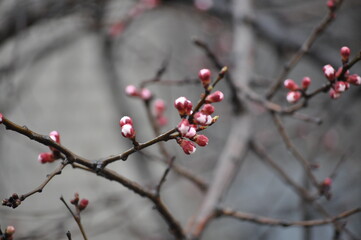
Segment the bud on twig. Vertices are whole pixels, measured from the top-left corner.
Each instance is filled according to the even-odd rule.
[[[89,202],[89,200],[84,198],[80,200],[78,207],[80,211],[84,210],[87,206]]]

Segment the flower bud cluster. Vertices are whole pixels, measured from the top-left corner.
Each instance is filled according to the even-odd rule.
[[[136,133],[133,126],[133,122],[131,118],[127,116],[125,116],[121,118],[119,122],[121,128],[121,132],[124,137],[127,138],[131,139],[135,139]]]
[[[70,200],[71,205],[72,204],[80,211],[84,210],[88,205],[89,204],[89,200],[85,198],[79,199],[79,195],[80,194],[76,193],[74,194],[74,198]]]
[[[301,87],[298,86],[294,80],[290,79],[286,79],[284,82],[284,87],[291,91],[287,92],[287,96],[286,98],[289,103],[295,103],[299,101],[302,96],[302,92],[303,93],[307,90],[311,83],[311,78],[307,77],[304,77],[301,82]]]
[[[149,89],[145,88],[138,89],[138,88],[133,85],[128,85],[125,89],[125,91],[128,96],[137,97],[141,98],[142,100],[147,101],[151,99],[152,97],[152,93]]]
[[[52,147],[49,147],[51,151],[49,152],[44,152],[39,154],[38,157],[38,161],[43,164],[48,163],[54,162],[56,160],[60,158],[60,152],[56,149]],[[60,144],[60,135],[58,131],[53,131],[49,133],[49,138],[58,144]]]
[[[350,85],[354,85],[357,86],[361,85],[361,77],[357,74],[350,74],[349,70],[344,71],[344,66],[348,63],[351,51],[350,50],[347,46],[345,46],[340,49],[340,53],[341,59],[343,66],[338,69],[337,71],[329,64],[328,64],[323,67],[323,72],[325,76],[331,84],[331,89],[330,87],[329,94],[332,99],[334,99],[339,98],[343,92],[344,92],[350,88]]]
[[[199,111],[195,112],[192,111],[193,106],[192,102],[185,97],[181,97],[177,98],[174,102],[174,107],[177,109],[180,116],[182,118],[177,127],[179,133],[179,137],[177,138],[177,142],[182,148],[185,153],[189,155],[196,151],[196,144],[201,147],[207,146],[209,139],[205,135],[197,134],[197,132],[204,129],[208,126],[212,124],[218,120],[218,116],[214,117],[211,116],[215,110],[214,106],[210,104],[212,103],[219,102],[223,100],[224,96],[221,91],[217,91],[213,93],[206,96],[204,100],[205,103]],[[206,69],[200,70],[198,75],[201,81],[204,88],[208,91],[211,82],[210,78],[211,74],[210,70]]]
[[[157,99],[156,101],[155,99],[153,106],[155,118],[156,122],[158,126],[163,126],[167,124],[168,123],[168,119],[167,118],[164,114],[166,107],[165,102],[161,99]]]
[[[3,234],[1,230],[0,231],[0,240],[13,240],[13,235],[15,232],[15,227],[13,226],[7,226]]]
[[[19,194],[13,193],[12,196],[7,199],[2,200],[2,205],[5,206],[6,206],[14,208],[18,207],[21,203],[21,200],[18,195]]]

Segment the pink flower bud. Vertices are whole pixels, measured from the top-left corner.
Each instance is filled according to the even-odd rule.
[[[143,100],[149,100],[152,96],[152,94],[150,90],[146,88],[142,88],[144,89],[141,89],[140,96]]]
[[[205,135],[196,135],[192,140],[196,142],[199,146],[203,147],[207,145],[209,140]]]
[[[3,121],[3,116],[1,112],[0,115],[0,125]]]
[[[344,63],[348,62],[350,54],[350,48],[349,48],[346,46],[345,46],[340,49],[340,53],[342,60],[343,64]]]
[[[121,118],[119,122],[120,126],[121,127],[122,127],[126,124],[134,125],[133,124],[133,122],[131,118],[127,116],[125,116]]]
[[[155,115],[158,116],[163,114],[166,108],[165,103],[162,99],[156,99],[154,103]]]
[[[205,88],[210,84],[211,80],[211,73],[209,69],[202,69],[200,70],[198,75],[202,83]]]
[[[217,91],[207,96],[205,100],[206,103],[210,103],[219,102],[223,100],[224,96],[224,95],[221,91]]]
[[[331,98],[332,99],[336,99],[340,97],[341,95],[341,93],[336,91],[335,90],[331,88],[329,92],[329,94]]]
[[[346,86],[345,82],[339,81],[338,81],[334,84],[333,88],[334,86],[334,90],[337,92],[341,92],[340,93],[345,91],[346,90]]]
[[[322,185],[327,186],[331,186],[332,184],[332,179],[328,177],[329,178],[325,178],[322,184]]]
[[[130,138],[131,139],[135,138],[135,136],[136,134],[134,129],[132,125],[130,124],[126,124],[121,127],[121,131],[122,135],[126,138]]]
[[[292,91],[294,91],[298,89],[299,89],[299,87],[295,82],[294,80],[290,79],[286,79],[284,82],[284,86],[288,89]]]
[[[168,119],[164,116],[162,115],[156,118],[157,125],[162,126],[163,126],[167,125],[168,121]]]
[[[202,107],[201,112],[207,115],[211,115],[214,111],[215,109],[213,105],[209,104],[206,104]]]
[[[354,85],[358,85],[357,86],[361,85],[361,78],[360,76],[356,74],[351,74],[353,75],[348,76],[347,81],[348,82]]]
[[[182,97],[180,97],[176,99],[174,103],[175,108],[178,110],[179,114],[183,116],[186,115],[190,115],[192,110],[192,102],[187,99],[188,98]]]
[[[307,89],[311,83],[311,78],[307,77],[304,77],[302,80],[302,87],[303,89]]]
[[[332,66],[328,64],[329,65],[325,65],[323,68],[323,70],[324,74],[329,81],[333,81],[335,78],[335,70]]]
[[[43,164],[48,163],[50,163],[54,161],[55,160],[54,156],[52,152],[43,152],[45,153],[40,153],[38,156],[38,161]]]
[[[5,234],[9,236],[13,235],[15,232],[15,227],[13,226],[7,226],[5,230]]]
[[[336,6],[334,0],[328,0],[327,2],[327,6],[332,12],[334,10]]]
[[[187,140],[181,139],[177,140],[178,143],[182,148],[185,154],[189,155],[194,153],[196,150],[196,145],[192,142]]]
[[[289,103],[296,103],[301,97],[301,93],[297,91],[291,91],[290,93],[289,91],[286,98]]]
[[[49,133],[50,138],[55,142],[59,144],[60,144],[60,135],[58,131],[53,131]]]
[[[137,88],[133,85],[128,85],[125,90],[126,94],[130,96],[139,96],[139,94]]]
[[[188,120],[186,119],[182,119],[178,125],[177,127],[179,132],[182,135],[180,136],[185,136],[187,133],[190,127],[190,124]]]
[[[189,138],[190,139],[194,137],[196,135],[197,131],[197,130],[195,125],[190,125],[190,126],[187,133],[186,132],[185,137]]]
[[[78,207],[80,211],[84,210],[87,206],[89,202],[89,200],[84,198],[80,200]]]
[[[209,115],[203,114],[202,112],[199,112],[195,113],[193,117],[194,121],[194,123],[202,125],[208,125],[212,123],[212,117]]]

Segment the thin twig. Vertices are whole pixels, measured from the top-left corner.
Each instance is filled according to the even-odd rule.
[[[171,169],[175,159],[175,157],[172,157],[168,166],[164,172],[159,182],[159,183],[156,188],[156,196],[160,197],[160,191],[163,184],[165,183],[166,179],[167,176]]]
[[[66,235],[68,239],[68,240],[72,240],[71,234],[70,231],[67,231]]]
[[[79,213],[77,214],[74,213],[68,205],[64,199],[62,195],[60,198],[60,199],[64,204],[73,217],[79,228],[81,232],[84,239],[85,240],[87,240],[88,239],[85,232],[81,222],[81,218]]]
[[[290,221],[270,218],[242,212],[235,211],[231,209],[226,208],[222,209],[218,209],[216,213],[216,217],[231,217],[243,221],[247,221],[252,222],[258,224],[274,226],[285,227],[295,226],[304,227],[311,227],[320,226],[328,224],[337,222],[337,221],[348,217],[357,213],[361,212],[361,207],[359,207],[354,209],[343,212],[336,216],[330,218],[324,219],[315,220],[301,221]]]

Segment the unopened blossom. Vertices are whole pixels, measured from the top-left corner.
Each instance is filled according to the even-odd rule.
[[[294,80],[290,79],[286,79],[284,82],[284,84],[285,88],[290,89],[288,90],[294,91],[298,89],[299,89],[299,87],[295,82]]]
[[[311,83],[311,78],[309,77],[304,77],[302,80],[302,87],[303,89],[307,89]]]
[[[128,85],[125,89],[126,94],[130,96],[138,96],[139,94],[137,88],[133,85]]]
[[[189,130],[190,126],[190,125],[189,121],[186,119],[182,119],[178,125],[177,127],[178,131],[181,135],[181,136],[185,136],[185,133],[186,135]]]
[[[181,139],[177,140],[178,143],[182,148],[185,154],[189,155],[194,153],[196,150],[196,145],[192,142],[187,140]]]
[[[215,110],[214,106],[210,104],[207,104],[203,105],[203,106],[201,110],[201,112],[207,115],[211,115]]]
[[[359,86],[357,85],[361,85],[361,78],[360,76],[356,74],[351,74],[353,75],[348,76],[347,81],[348,82],[351,84],[355,85]]]
[[[140,95],[141,99],[145,100],[149,100],[152,96],[152,94],[150,90],[146,88],[142,88],[140,92]]]
[[[344,46],[340,49],[340,53],[342,60],[343,64],[344,63],[348,62],[351,50],[350,52],[350,48],[346,47],[348,46]]]
[[[119,122],[120,126],[121,127],[122,127],[126,124],[134,125],[133,124],[133,123],[132,119],[128,116],[125,116],[121,118]]]
[[[179,97],[174,101],[174,105],[175,107],[178,111],[181,116],[190,115],[192,111],[192,106],[193,108],[192,102],[187,99],[188,98],[183,97]]]
[[[336,99],[340,97],[341,95],[341,93],[336,91],[332,88],[331,88],[329,92],[329,96],[333,99]]]
[[[9,236],[13,235],[15,232],[15,227],[13,226],[7,226],[5,230],[5,234]]]
[[[205,102],[208,103],[221,102],[223,100],[224,96],[224,95],[221,91],[217,91],[211,94],[206,97]]]
[[[160,115],[162,115],[164,112],[166,108],[165,103],[162,99],[156,99],[154,102],[154,106],[155,112],[157,116]]]
[[[44,153],[40,153],[38,156],[38,161],[43,164],[48,163],[50,163],[54,161],[55,160],[54,156],[52,152],[42,152]]]
[[[195,113],[193,117],[194,123],[202,125],[208,125],[212,123],[212,117],[209,115],[207,115],[201,112],[196,112],[198,113]]]
[[[328,80],[333,81],[335,78],[335,70],[329,63],[327,66],[326,64],[323,68],[324,75],[325,75]]]
[[[291,91],[290,93],[289,91],[286,98],[289,103],[295,103],[301,98],[302,94],[300,92],[296,91]]]
[[[192,140],[198,144],[199,146],[203,147],[207,145],[209,141],[208,137],[207,137],[204,135],[195,135]]]
[[[60,142],[60,135],[58,131],[53,131],[49,133],[49,137],[55,142],[59,144]]]
[[[198,75],[204,87],[207,88],[211,82],[211,71],[208,69],[202,69],[200,70]]]
[[[85,198],[84,198],[80,200],[78,207],[80,211],[84,210],[87,206],[89,202],[89,200]]]
[[[190,126],[188,130],[188,131],[184,136],[190,139],[192,139],[197,133],[197,129],[195,125],[190,125]]]
[[[131,139],[135,138],[135,136],[136,134],[134,129],[132,125],[130,124],[126,124],[121,127],[121,131],[122,135],[126,138],[131,138]]]
[[[339,81],[337,81],[334,85],[334,90],[338,92],[344,92],[346,90],[346,86],[345,82]]]

